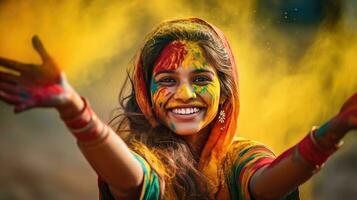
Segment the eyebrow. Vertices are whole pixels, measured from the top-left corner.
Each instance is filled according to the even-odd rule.
[[[213,70],[210,70],[202,68],[198,68],[198,69],[193,70],[193,73],[202,73],[206,72],[214,74],[215,73],[211,71]]]
[[[194,70],[190,73],[209,73],[213,75],[214,75],[214,72],[212,70],[201,68],[199,68]],[[158,74],[167,73],[172,74],[176,72],[176,70],[161,70],[157,72],[153,75],[156,76],[160,75]]]
[[[163,73],[175,73],[175,70],[161,70],[157,72],[153,75],[156,76]]]

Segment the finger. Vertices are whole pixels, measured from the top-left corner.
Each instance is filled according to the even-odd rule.
[[[12,105],[16,105],[22,102],[23,100],[22,98],[16,95],[10,94],[4,91],[1,91],[0,89],[0,100],[1,100],[7,103]]]
[[[16,71],[21,72],[28,68],[28,64],[21,63],[17,61],[12,60],[0,57],[0,66],[2,66],[6,68],[7,69],[15,70]]]
[[[17,83],[19,81],[20,77],[21,76],[14,75],[9,73],[3,72],[0,71],[0,81],[4,81],[13,83]]]
[[[4,82],[0,82],[0,90],[1,90],[10,94],[14,94],[18,95],[23,91],[20,88],[13,84],[8,83]]]
[[[42,43],[37,35],[34,35],[32,38],[32,43],[33,47],[39,54],[43,62],[44,62],[50,59],[50,57],[46,50],[45,49]]]
[[[19,113],[30,109],[34,107],[36,104],[36,102],[34,100],[30,99],[29,100],[15,107],[14,111],[15,113]]]

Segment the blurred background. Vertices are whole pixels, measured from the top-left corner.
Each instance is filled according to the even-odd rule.
[[[300,0],[204,1],[188,0],[166,1],[161,0],[141,1],[85,0],[60,1],[0,0],[0,56],[27,62],[40,62],[39,58],[32,49],[30,41],[32,35],[38,34],[51,54],[66,72],[70,82],[78,92],[89,99],[93,108],[103,120],[108,122],[115,114],[113,110],[118,106],[117,96],[125,75],[125,71],[147,34],[164,20],[194,16],[205,19],[223,30],[231,44],[239,67],[241,109],[239,123],[239,132],[241,136],[257,140],[269,146],[278,154],[301,139],[315,125],[319,125],[337,113],[343,102],[357,90],[357,36],[357,1],[349,0]],[[15,115],[10,106],[0,102],[0,200],[33,199],[97,199],[96,175],[81,155],[72,136],[70,135],[54,110],[38,109]],[[324,168],[301,188],[301,199],[331,200],[336,199],[357,199],[357,133],[353,132],[346,137],[345,144],[328,162]]]

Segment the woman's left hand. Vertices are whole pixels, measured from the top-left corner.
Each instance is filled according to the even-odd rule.
[[[344,134],[351,130],[356,129],[357,129],[357,93],[356,93],[350,97],[343,105],[339,112],[331,121],[334,130],[339,133]]]

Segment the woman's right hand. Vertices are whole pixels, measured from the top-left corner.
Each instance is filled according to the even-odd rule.
[[[57,108],[62,107],[72,101],[74,96],[78,96],[67,81],[64,73],[49,55],[37,35],[32,38],[33,48],[37,51],[41,58],[43,63],[39,65],[35,64],[27,64],[5,58],[0,57],[0,66],[8,70],[17,72],[19,75],[2,71],[0,71],[0,100],[15,106],[15,114],[31,108],[38,107],[52,107]]]
[[[8,70],[16,71],[20,75],[15,75],[11,73],[0,71],[0,100],[15,106],[15,112],[19,112],[36,107],[52,107],[57,109],[64,121],[69,120],[78,119],[82,120],[80,114],[85,114],[90,115],[90,120],[86,120],[85,129],[80,128],[75,133],[71,130],[74,135],[83,134],[101,135],[93,141],[82,141],[78,142],[82,152],[92,166],[96,171],[108,184],[115,194],[119,191],[128,199],[132,199],[139,194],[144,175],[143,169],[140,164],[134,157],[125,143],[112,129],[108,127],[97,117],[93,118],[94,113],[82,112],[85,105],[81,97],[72,88],[68,83],[63,72],[48,54],[37,36],[34,36],[32,40],[34,49],[38,52],[43,62],[41,65],[26,64],[0,57],[0,66]],[[87,126],[89,124],[93,125]]]

